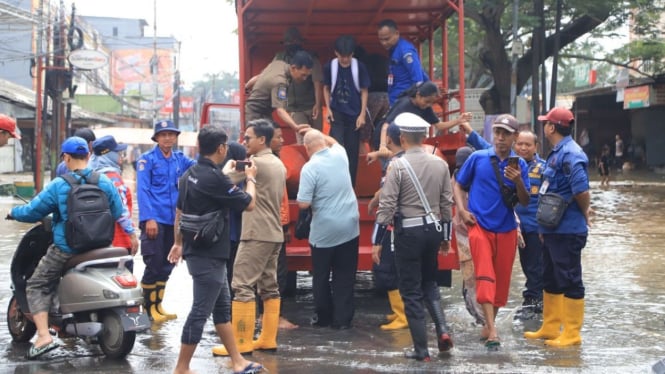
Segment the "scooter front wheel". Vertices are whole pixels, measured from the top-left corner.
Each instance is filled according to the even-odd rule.
[[[36,334],[36,326],[21,310],[18,304],[17,298],[13,295],[9,302],[6,318],[9,332],[14,342],[28,342]]]
[[[120,318],[116,313],[110,311],[105,313],[102,321],[103,325],[102,333],[99,338],[99,343],[102,350],[107,357],[113,359],[121,359],[127,356],[132,349],[135,341],[136,335],[136,331],[125,331]]]

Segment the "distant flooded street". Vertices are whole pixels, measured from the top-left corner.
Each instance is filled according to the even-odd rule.
[[[665,356],[665,214],[665,183],[618,183],[607,189],[600,189],[595,182],[592,188],[593,225],[583,256],[584,278],[586,289],[586,314],[582,331],[583,345],[562,349],[546,348],[541,342],[527,341],[522,337],[523,331],[538,328],[539,321],[515,322],[512,317],[520,304],[524,277],[516,260],[508,307],[501,310],[498,317],[498,329],[503,344],[498,352],[487,352],[480,339],[478,328],[463,305],[460,272],[453,272],[453,288],[441,288],[445,312],[452,328],[455,347],[449,356],[432,358],[432,363],[419,363],[402,358],[403,349],[412,347],[408,330],[385,332],[378,328],[388,310],[388,300],[372,291],[371,274],[359,273],[354,328],[349,330],[314,329],[308,325],[313,312],[311,296],[311,277],[305,271],[298,274],[299,290],[295,297],[284,300],[285,315],[301,327],[290,331],[280,331],[278,338],[279,349],[276,354],[254,353],[253,359],[264,364],[270,373],[436,373],[443,372],[466,373],[648,373],[654,364]],[[5,311],[11,295],[9,269],[11,258],[20,237],[31,225],[3,220],[0,229],[0,288],[0,373],[168,373],[173,369],[179,348],[181,330],[191,303],[191,282],[185,266],[179,265],[172,275],[165,301],[166,309],[176,311],[179,317],[154,330],[138,334],[132,353],[124,361],[106,361],[98,347],[86,344],[79,340],[66,340],[65,345],[41,361],[31,362],[23,358],[29,345],[12,343],[7,329]],[[193,360],[193,369],[201,373],[231,373],[226,358],[212,358],[210,349],[219,342],[209,323]],[[9,208],[21,202],[9,197],[0,197],[0,210],[3,218]],[[433,325],[430,325],[430,354],[436,353]],[[139,258],[135,266],[135,274],[142,275],[143,265]]]

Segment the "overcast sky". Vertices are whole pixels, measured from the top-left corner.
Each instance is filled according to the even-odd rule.
[[[182,79],[187,87],[195,81],[203,79],[205,73],[214,74],[224,71],[233,72],[238,70],[238,52],[237,35],[233,32],[237,27],[235,8],[224,0],[157,0],[156,11],[157,36],[172,36],[181,42],[181,53],[179,64]],[[97,16],[145,19],[149,25],[145,30],[145,36],[152,36],[155,16],[155,0],[69,0],[68,4],[75,3],[77,14],[87,16]]]

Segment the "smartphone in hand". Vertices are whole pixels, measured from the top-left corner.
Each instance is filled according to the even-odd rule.
[[[509,157],[508,161],[508,165],[512,167],[513,168],[517,169],[519,166],[519,157],[518,157],[512,156],[514,157]]]
[[[235,169],[237,171],[243,172],[247,166],[250,166],[251,168],[251,161],[239,161],[241,160],[237,161],[236,160]]]

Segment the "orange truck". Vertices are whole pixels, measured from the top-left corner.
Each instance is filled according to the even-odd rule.
[[[442,118],[446,119],[452,114],[464,111],[464,81],[460,80],[458,89],[450,91],[448,73],[448,26],[458,29],[458,66],[459,76],[464,78],[464,61],[463,1],[441,0],[325,0],[236,0],[240,64],[239,77],[242,86],[252,77],[258,74],[284,47],[281,42],[285,30],[291,27],[297,27],[304,38],[304,48],[317,54],[322,64],[334,58],[333,44],[336,37],[343,34],[353,35],[358,43],[369,53],[387,54],[378,41],[377,32],[377,22],[387,18],[395,20],[399,27],[400,35],[414,43],[422,55],[424,50],[428,51],[429,66],[424,67],[432,78],[436,70],[443,73],[441,78],[435,81],[440,87],[443,94],[438,107]],[[359,205],[361,225],[358,271],[371,270],[371,237],[375,216],[368,214],[367,204],[379,185],[381,172],[379,162],[368,164],[361,155],[358,169],[356,189]],[[290,210],[292,231],[298,216],[298,207],[295,201],[301,168],[308,159],[303,146],[295,144],[295,134],[288,126],[282,125],[285,143],[280,156],[287,169],[287,186],[291,203]],[[240,105],[207,103],[202,109],[201,124],[217,123],[226,127],[233,139],[239,139],[243,131],[245,95],[240,94]],[[307,241],[294,239],[286,246],[289,271],[311,270],[310,248]],[[465,137],[462,133],[450,134],[432,135],[427,141],[453,166],[456,148],[465,145]],[[439,259],[439,268],[443,270],[457,269],[458,265],[455,253]],[[449,112],[443,110],[454,97],[459,103],[459,109]],[[435,46],[433,35],[438,28],[442,28],[442,41],[440,46]],[[455,23],[449,18],[456,15]],[[439,62],[441,66],[435,66],[435,61]]]

